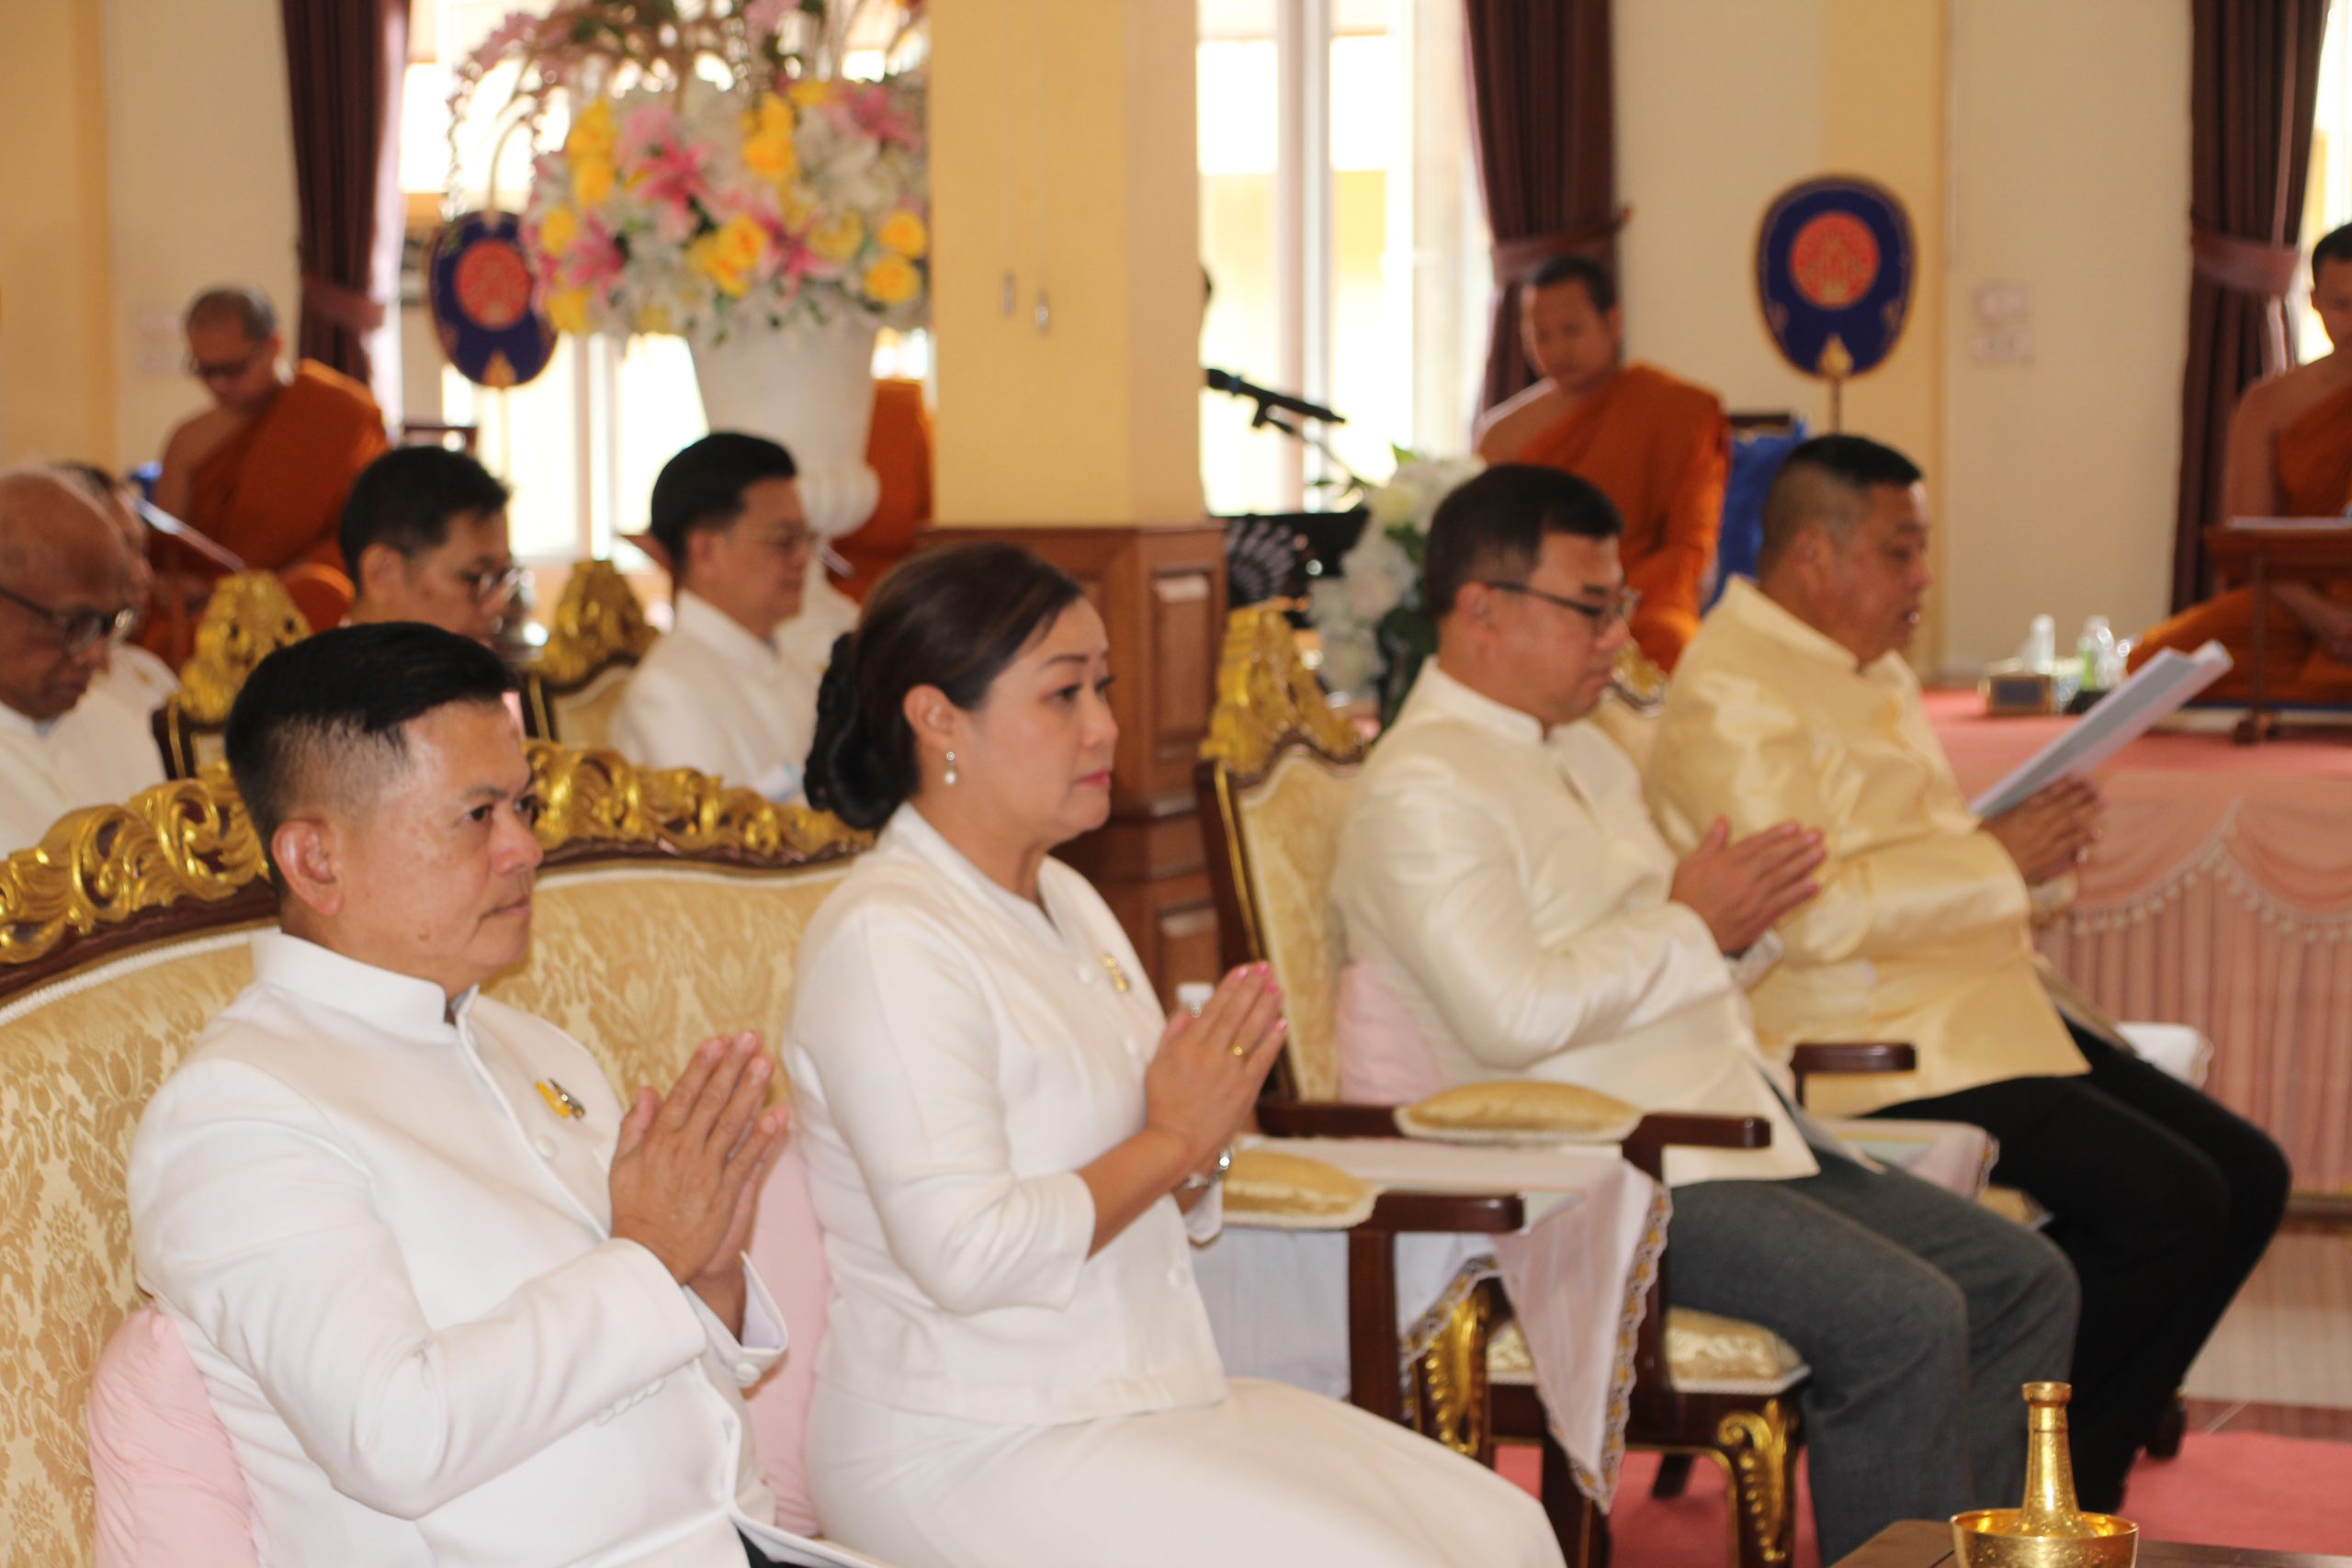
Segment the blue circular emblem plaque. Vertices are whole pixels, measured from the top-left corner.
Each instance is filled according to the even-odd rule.
[[[524,385],[544,372],[553,355],[558,336],[535,300],[532,273],[522,245],[520,218],[509,212],[466,213],[449,221],[435,237],[426,262],[429,306],[438,342],[452,366],[471,381],[492,389]]]
[[[1869,180],[1839,175],[1807,181],[1784,191],[1767,210],[1758,232],[1756,272],[1758,302],[1769,333],[1784,359],[1804,373],[1838,382],[1875,369],[1893,352],[1905,324],[1915,276],[1916,248],[1908,214],[1892,192]]]

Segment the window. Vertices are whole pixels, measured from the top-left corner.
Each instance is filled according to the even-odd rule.
[[[422,309],[423,281],[412,279],[403,293],[416,307],[402,333],[406,418],[478,425],[478,456],[516,492],[509,512],[516,557],[541,564],[599,557],[616,558],[625,571],[650,570],[650,563],[620,537],[644,529],[652,483],[664,461],[707,431],[687,344],[676,337],[562,338],[548,370],[527,386],[502,390],[477,387],[444,363]],[[414,0],[401,130],[401,175],[412,234],[430,234],[448,215],[492,203],[518,211],[527,196],[535,138],[508,108],[516,68],[505,65],[481,82],[453,137],[449,100],[454,70],[515,8],[519,0]],[[928,334],[884,333],[876,353],[877,375],[928,377]],[[537,131],[537,148],[560,145],[570,118],[560,102],[550,105]],[[876,51],[849,54],[850,74],[878,74],[882,57]],[[530,9],[545,10],[551,0],[524,0]]]
[[[2325,24],[2301,241],[2304,255],[2325,233],[2352,220],[2352,4],[2333,4]],[[2290,317],[2300,360],[2306,363],[2328,355],[2332,348],[2309,299],[2310,271],[2301,269],[2290,298]]]
[[[1197,86],[1202,247],[1213,292],[1203,334],[1204,362],[1336,409],[1348,422],[1329,431],[1331,457],[1268,429],[1250,429],[1251,405],[1204,392],[1202,426],[1204,484],[1215,513],[1315,507],[1341,466],[1376,482],[1389,474],[1395,445],[1436,454],[1464,451],[1485,353],[1487,243],[1472,159],[1457,0],[1202,0]]]

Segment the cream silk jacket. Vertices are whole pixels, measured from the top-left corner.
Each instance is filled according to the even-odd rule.
[[[638,1244],[609,1239],[608,1168],[622,1109],[592,1056],[554,1026],[469,992],[448,1010],[441,988],[273,931],[254,937],[254,983],[218,1016],[141,1119],[127,1179],[138,1278],[178,1325],[247,1477],[262,1563],[716,1568],[742,1562],[739,1528],[787,1562],[842,1561],[773,1528],[774,1506],[753,1458],[741,1393],[781,1354],[780,1314],[751,1270],[742,1343]],[[563,1114],[537,1086],[558,1084],[585,1113]]]
[[[611,738],[613,748],[640,765],[662,768],[686,767],[752,788],[773,801],[788,801],[801,795],[803,775],[815,727],[818,674],[786,648],[783,634],[764,641],[696,595],[682,591],[674,596],[673,630],[659,639],[629,677],[616,711]]]
[[[1706,1179],[1808,1176],[1817,1168],[1799,1131],[1774,1092],[1732,974],[1702,917],[1668,897],[1676,862],[1647,818],[1635,770],[1612,742],[1588,721],[1545,734],[1536,719],[1464,686],[1431,660],[1352,788],[1331,890],[1349,961],[1372,964],[1413,1018],[1448,1085],[1532,1077],[1600,1089],[1646,1110],[1762,1116],[1772,1124],[1772,1145],[1762,1151],[1668,1150],[1666,1174],[1671,1186]]]
[[[162,758],[149,724],[153,709],[141,694],[125,682],[101,675],[70,713],[41,724],[0,703],[0,855],[35,845],[59,818],[83,807],[122,802],[138,791],[163,782]]]
[[[1924,713],[1917,679],[1898,654],[1857,670],[1852,655],[1742,581],[1734,581],[1687,650],[1673,680],[1646,775],[1649,799],[1667,839],[1685,851],[1721,816],[1742,836],[1792,818],[1824,830],[1829,853],[1820,895],[1778,924],[1785,956],[1751,995],[1765,1048],[1782,1055],[1800,1039],[1909,1041],[1920,1053],[1917,1072],[1819,1080],[1811,1110],[1844,1116],[2018,1077],[2071,1075],[2087,1070],[2035,971],[2027,886],[2008,854],[1971,812]]]

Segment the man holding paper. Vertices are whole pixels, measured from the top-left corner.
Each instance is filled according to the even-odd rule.
[[[2077,1484],[2086,1507],[2114,1508],[2130,1465],[2219,1316],[2261,1255],[2282,1213],[2290,1177],[2282,1153],[2262,1132],[2141,1060],[2117,1039],[2062,1017],[2041,983],[2030,940],[2031,886],[2067,873],[2096,840],[2100,800],[2088,781],[2064,777],[1990,820],[1973,814],[1926,719],[1917,678],[1903,659],[1928,586],[1928,522],[1920,471],[1898,452],[1859,436],[1813,439],[1792,452],[1766,499],[1759,583],[1733,582],[1679,665],[1648,772],[1649,800],[1670,843],[1686,852],[1723,822],[1735,836],[1792,818],[1826,834],[1820,894],[1778,923],[1784,958],[1750,993],[1759,1036],[1776,1053],[1802,1039],[1907,1040],[1919,1051],[1916,1073],[1823,1080],[1815,1110],[1969,1121],[2001,1140],[1996,1179],[2025,1190],[2053,1213],[2049,1234],[2075,1263],[2083,1286],[2072,1411]]]

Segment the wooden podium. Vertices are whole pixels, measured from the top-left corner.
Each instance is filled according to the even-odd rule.
[[[2203,536],[2218,586],[2246,582],[2255,604],[2247,673],[2251,690],[2248,713],[2236,728],[2235,739],[2239,745],[2255,745],[2283,733],[2288,727],[2271,711],[2268,690],[2267,603],[2273,581],[2318,582],[2352,577],[2352,526],[2269,528],[2210,526]],[[2296,728],[2341,730],[2342,721],[2300,723]]]
[[[1114,764],[1112,817],[1103,828],[1064,847],[1057,855],[1090,878],[1114,909],[1169,1007],[1181,982],[1216,980],[1220,973],[1218,929],[1193,788],[1193,771],[1211,712],[1226,613],[1225,533],[1220,523],[933,528],[922,539],[925,547],[990,539],[1017,545],[1057,564],[1080,581],[1107,624],[1114,681],[1109,698],[1120,729]]]

